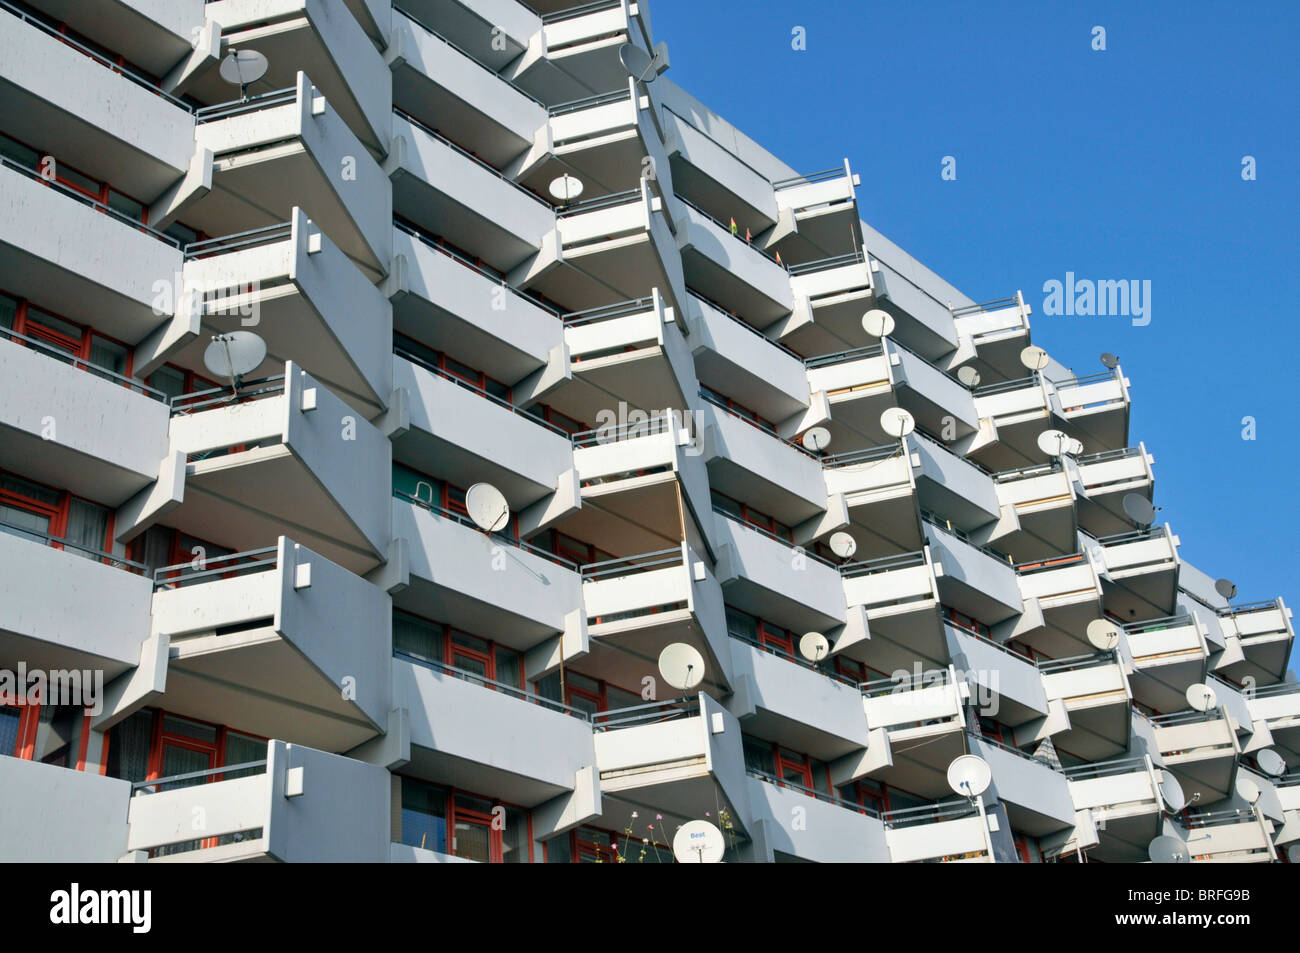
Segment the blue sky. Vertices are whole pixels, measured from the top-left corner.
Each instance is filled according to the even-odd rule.
[[[1155,459],[1156,503],[1182,541],[1181,555],[1208,573],[1237,581],[1242,602],[1282,596],[1293,607],[1300,599],[1293,554],[1300,523],[1294,472],[1300,464],[1300,415],[1291,396],[1300,368],[1300,268],[1296,268],[1300,180],[1298,119],[1300,3],[940,2],[649,0],[655,37],[670,44],[670,77],[802,173],[835,166],[846,156],[863,179],[858,198],[864,219],[976,300],[1001,298],[1021,289],[1033,308],[1033,340],[1080,374],[1101,370],[1100,352],[1116,352],[1132,385],[1131,442],[1144,441]],[[1080,278],[1151,280],[1151,323],[1136,328],[1127,317],[1044,316],[1044,283],[1069,271]],[[795,25],[806,28],[807,51],[790,47]],[[1242,180],[1243,156],[1255,156],[1257,179]],[[943,156],[956,158],[956,180],[941,179]],[[1092,50],[1095,26],[1105,27],[1106,51]],[[1241,439],[1246,416],[1255,418],[1256,440]]]

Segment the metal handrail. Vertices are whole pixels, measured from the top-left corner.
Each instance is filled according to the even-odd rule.
[[[548,708],[557,712],[570,715],[584,721],[590,721],[590,715],[585,711],[562,702],[546,698],[533,692],[518,688],[436,660],[423,658],[394,648],[392,657],[403,659],[463,680],[471,682],[533,704]]]
[[[394,13],[399,13],[433,37],[439,40],[495,77],[502,83],[533,103],[545,109],[546,105],[538,99],[514,83],[502,76],[494,69],[457,44],[429,26],[404,8],[394,3],[392,9]]]
[[[989,311],[1002,310],[1021,303],[1020,298],[1016,296],[1012,296],[987,302],[953,308],[950,309],[952,316],[956,318]]]
[[[261,768],[266,768],[268,761],[264,759],[258,761],[248,762],[197,771],[133,783],[132,788],[133,793],[142,791],[147,794],[160,793],[157,789],[165,785],[174,784],[179,782]]]
[[[1106,777],[1122,774],[1133,773],[1137,771],[1145,771],[1146,767],[1145,759],[1138,757],[1136,758],[1126,758],[1088,764],[1079,765],[1063,769],[1063,774],[1070,780],[1079,780]]]
[[[778,261],[764,250],[760,248],[751,241],[746,241],[740,234],[732,232],[730,225],[721,221],[690,200],[685,198],[678,193],[674,193],[674,197],[689,208],[701,215],[719,228],[723,232],[763,257],[789,274],[790,266]]]
[[[627,557],[601,561],[582,565],[581,574],[584,581],[595,581],[622,577],[670,565],[678,565],[683,563],[683,554],[681,548],[673,548]]]
[[[549,116],[554,117],[626,100],[631,99],[631,88],[625,88],[611,92],[585,97],[556,105],[549,108]]]
[[[599,731],[651,722],[661,722],[686,717],[693,717],[701,713],[700,705],[698,697],[669,700],[598,712],[591,716],[594,729]]]
[[[606,305],[560,315],[565,327],[573,327],[643,312],[653,307],[655,298],[651,297],[643,297],[610,305]]]
[[[439,505],[395,488],[392,492],[394,497],[425,509],[443,518],[468,528],[483,532],[469,517],[447,509]],[[487,534],[493,539],[536,556],[543,558],[571,571],[578,572],[580,568],[579,564],[566,558],[549,552],[522,540],[498,532]]]
[[[448,257],[469,268],[488,280],[506,289],[530,304],[559,317],[561,313],[557,307],[538,300],[529,294],[509,284],[502,275],[496,273],[444,246],[439,244],[417,227],[410,223],[400,219],[394,218],[392,227],[414,238],[431,249]]]
[[[198,561],[203,568],[186,573],[185,570],[193,570],[195,561],[160,567],[153,571],[154,589],[179,586],[215,576],[242,575],[254,570],[261,570],[278,565],[278,547],[272,546],[243,552],[204,558]],[[243,559],[253,560],[242,564],[227,565]],[[208,568],[214,564],[223,564],[222,568]],[[165,578],[170,573],[179,573],[171,578]],[[272,554],[270,559],[261,558]]]
[[[1023,759],[1045,766],[1058,773],[1063,773],[1063,769],[1058,765],[1040,756],[1030,754],[1004,742],[987,736],[967,728],[966,734],[977,741],[996,747],[1018,756]]]
[[[1268,686],[1253,688],[1248,691],[1242,689],[1238,686],[1229,686],[1243,693],[1247,699],[1281,696],[1300,693],[1300,683],[1292,682],[1280,682]],[[1211,676],[1222,682],[1217,676]]]
[[[1002,483],[1031,476],[1044,475],[1061,471],[1063,467],[1061,460],[1057,459],[1047,463],[1029,465],[1017,468],[996,472],[992,475],[996,482]]]
[[[1118,369],[1109,369],[1105,371],[1080,377],[1076,375],[1058,380],[1049,380],[1057,390],[1068,387],[1083,386],[1117,378],[1119,373]]]
[[[605,427],[574,433],[570,436],[572,444],[575,449],[621,442],[671,432],[673,420],[669,416],[655,416],[642,423]]]
[[[86,194],[63,183],[46,177],[38,171],[24,165],[6,156],[0,155],[0,166],[7,167],[21,174],[61,193],[81,203],[107,215],[124,225],[144,233],[179,250],[183,247],[180,240],[157,230],[108,205],[91,198]]]
[[[856,578],[867,575],[926,565],[926,553],[922,550],[903,554],[880,557],[869,560],[847,563],[840,566],[839,570],[843,578]]]
[[[577,18],[593,13],[622,6],[621,0],[595,0],[578,6],[544,15],[540,18],[543,24],[549,24]]]
[[[1010,556],[990,547],[976,542],[964,531],[952,525],[951,521],[937,515],[930,511],[922,509],[918,511],[922,521],[948,533],[972,548],[977,550],[999,561],[1014,567],[1014,563]]]
[[[478,396],[486,399],[511,412],[568,440],[571,436],[570,432],[550,422],[535,416],[518,405],[492,394],[465,380],[441,368],[429,361],[403,348],[395,343],[393,349],[394,355],[402,358]]]
[[[977,461],[959,454],[954,451],[941,439],[918,423],[915,426],[914,435],[920,437],[959,463],[964,464],[975,469],[986,476],[993,476],[993,471]]]
[[[871,698],[897,693],[918,691],[952,684],[949,670],[945,668],[919,672],[906,672],[902,677],[888,676],[859,683],[858,688],[864,697]]]
[[[285,378],[283,374],[265,378],[242,382],[238,392],[231,392],[229,386],[213,388],[177,395],[170,399],[171,417],[188,414],[203,408],[219,404],[229,404],[237,400],[241,402],[284,392]],[[197,398],[205,398],[194,403],[183,403]],[[249,391],[243,388],[256,388]]]
[[[394,115],[402,119],[432,138],[446,146],[462,157],[468,160],[524,195],[549,209],[553,210],[555,206],[544,198],[508,177],[489,163],[465,149],[453,141],[399,107],[393,107],[392,111]]]
[[[747,766],[746,771],[748,776],[775,786],[790,789],[806,796],[879,819],[881,814],[874,808],[851,801],[837,795],[826,793],[780,777],[772,773]]]
[[[1086,559],[1085,553],[1079,552],[1056,557],[1051,557],[1027,561],[1023,563],[1012,564],[1014,569],[1018,574],[1028,574],[1053,570],[1069,565],[1083,563]]]
[[[1182,627],[1194,624],[1194,619],[1189,615],[1185,613],[1180,615],[1163,617],[1155,619],[1120,625],[1127,635],[1132,636],[1154,631],[1164,631],[1170,629]]]
[[[58,537],[40,530],[12,527],[19,532],[10,534],[0,529],[0,535],[17,535],[21,538],[32,536],[40,537],[48,546],[69,549],[84,553],[102,561],[106,561],[115,568],[137,570],[137,575],[148,571],[148,567],[144,564],[78,543],[64,537]]]
[[[1230,616],[1245,612],[1249,612],[1273,609],[1277,609],[1279,600],[1275,599],[1272,600],[1263,600],[1252,603],[1246,603],[1226,606],[1218,609],[1217,614],[1221,616]]]
[[[810,458],[815,460],[819,459],[817,454],[772,430],[768,429],[753,421],[726,405],[723,399],[701,388],[698,393],[700,397],[708,403],[722,410],[728,414],[748,424],[757,430]]]
[[[1103,462],[1141,455],[1142,447],[1130,447],[1119,449],[1102,451],[1081,455],[1075,458],[1077,463],[1081,465]]]
[[[184,247],[185,260],[191,260],[203,256],[263,245],[273,242],[287,239],[292,236],[292,223],[279,223],[225,236],[188,243]]]
[[[582,214],[639,201],[643,195],[641,189],[630,189],[608,195],[595,197],[568,204],[561,209],[557,210],[557,218],[563,218],[578,214]]]
[[[865,257],[860,250],[857,251],[807,262],[800,264],[792,265],[787,269],[791,276],[798,276],[852,264],[865,263]]]
[[[735,631],[728,627],[728,636],[743,642],[757,649],[768,653],[798,665],[803,668],[845,685],[856,688],[859,684],[857,680],[830,670],[825,670],[801,657],[787,651],[781,647],[765,643],[756,637],[748,634]]]
[[[1164,726],[1221,720],[1223,715],[1219,708],[1215,708],[1207,711],[1201,711],[1192,709],[1164,714],[1148,716],[1148,721],[1154,726]]]
[[[883,344],[878,343],[815,357],[804,360],[805,369],[813,369],[868,357],[878,356],[884,353]]]
[[[1103,546],[1120,545],[1128,543],[1160,538],[1166,536],[1164,526],[1154,526],[1145,529],[1095,538],[1096,542]]]
[[[1042,379],[1040,373],[1035,372],[1029,376],[991,384],[979,386],[971,390],[973,397],[980,397],[1022,389],[1032,386],[1038,386]]]
[[[1041,672],[1045,675],[1104,666],[1115,663],[1116,657],[1113,649],[1098,653],[1044,660],[1038,666]]]
[[[973,802],[965,799],[948,801],[908,808],[897,809],[883,812],[880,816],[886,827],[892,829],[926,823],[933,823],[977,815],[977,808]]]
[[[958,629],[963,635],[968,636],[1036,667],[1040,664],[1038,660],[1012,647],[1009,643],[999,642],[959,622],[945,614],[942,618],[944,623]]]
[[[755,525],[744,520],[739,516],[728,511],[715,504],[712,506],[714,513],[722,515],[746,528],[783,545],[791,549],[804,549],[804,554],[807,558],[833,569],[837,568],[835,563],[803,547],[760,526]]]
[[[59,32],[49,24],[17,8],[5,0],[0,0],[0,7],[27,23],[74,49],[105,67],[164,99],[188,113],[193,113],[193,108],[189,104],[164,90],[151,79],[129,67],[119,65],[103,55],[66,35]]]
[[[38,338],[34,338],[5,328],[0,328],[0,340],[7,339],[21,345],[26,345],[70,365],[76,369],[83,370],[112,380],[141,395],[166,403],[168,399],[168,395],[141,382],[94,363],[82,359]]]
[[[844,166],[833,168],[805,175],[799,175],[771,182],[774,191],[806,184],[813,184],[824,181],[828,181],[840,177],[847,177],[847,172]]]
[[[856,464],[894,458],[905,453],[904,446],[900,443],[879,446],[862,450],[844,452],[822,457],[821,462],[824,469],[835,469]]]
[[[194,111],[196,125],[268,107],[293,103],[297,101],[297,90],[294,86],[257,95],[241,100],[198,108]]]

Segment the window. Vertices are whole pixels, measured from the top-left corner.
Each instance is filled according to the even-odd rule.
[[[987,638],[991,638],[991,631],[988,626],[945,605],[942,608],[943,618],[953,625]]]
[[[512,387],[478,370],[450,357],[444,352],[428,347],[413,339],[399,333],[394,333],[395,349],[431,369],[436,369],[446,375],[470,385],[475,390],[508,403],[512,402]]]
[[[726,615],[729,634],[785,657],[794,659],[797,640],[795,634],[791,631],[759,619],[728,605]]]
[[[701,385],[700,391],[714,402],[722,406],[733,415],[771,434],[776,434],[776,428],[774,424],[748,408],[730,399],[707,387]]]
[[[567,669],[563,675],[564,703],[589,715],[639,706],[647,703],[639,694],[611,684],[604,680],[593,678]],[[560,701],[561,675],[557,670],[534,683],[535,694],[553,701]]]
[[[80,368],[108,380],[116,380],[130,376],[131,351],[122,343],[39,307],[25,299],[0,293],[0,327],[38,342],[34,347],[44,354],[58,359],[63,356]],[[81,362],[95,366],[86,367]]]
[[[399,610],[393,610],[393,652],[420,660],[447,666],[461,673],[524,690],[523,653],[467,633]]]
[[[62,549],[84,558],[97,559],[108,550],[111,514],[108,509],[60,490],[54,489],[8,473],[0,472],[0,531]]]
[[[777,744],[746,736],[743,739],[743,750],[747,769],[762,775],[777,784],[788,783],[804,789],[828,795],[832,793],[829,767],[826,763]]]
[[[491,799],[403,776],[401,780],[401,838],[403,844],[484,863],[531,863],[531,820],[527,812]]]
[[[594,545],[577,539],[555,530],[547,530],[530,540],[532,546],[580,565],[586,565],[616,559],[614,555],[598,548]]]
[[[750,525],[793,543],[793,533],[791,528],[768,515],[713,490],[711,497],[714,507]]]

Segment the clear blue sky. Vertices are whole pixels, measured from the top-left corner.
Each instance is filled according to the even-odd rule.
[[[865,220],[976,300],[1001,298],[1021,289],[1033,307],[1033,340],[1079,373],[1099,372],[1101,351],[1118,353],[1132,386],[1131,442],[1145,441],[1156,462],[1156,503],[1181,540],[1183,556],[1206,572],[1238,582],[1240,602],[1283,596],[1292,607],[1300,603],[1294,554],[1300,526],[1295,474],[1300,466],[1300,418],[1293,395],[1300,372],[1300,270],[1297,266],[1300,169],[1297,93],[1300,89],[1300,3],[1094,2],[863,2],[859,0],[648,0],[656,38],[670,44],[671,78],[802,173],[834,167],[846,156],[863,178],[857,197]],[[1151,324],[1134,328],[1128,318],[1043,316],[1044,282],[1071,271],[1081,278],[1151,280]],[[793,27],[806,28],[807,51],[791,50]],[[1256,157],[1257,180],[1242,181],[1242,158]],[[955,156],[957,180],[941,179],[941,161]],[[1094,26],[1106,28],[1106,51],[1092,50]],[[1241,439],[1245,416],[1256,418],[1257,440]]]

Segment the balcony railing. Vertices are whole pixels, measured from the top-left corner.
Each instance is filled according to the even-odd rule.
[[[56,180],[51,180],[36,170],[30,168],[6,156],[0,155],[0,166],[11,169],[26,177],[36,181],[80,203],[104,214],[129,227],[148,235],[157,240],[180,250],[183,244],[180,240],[150,227],[124,213]]]
[[[656,416],[639,423],[626,423],[621,425],[605,427],[574,433],[571,438],[574,449],[618,443],[671,432],[673,428],[673,419],[669,416]]]
[[[170,400],[171,416],[188,415],[214,406],[248,402],[254,400],[283,393],[285,385],[284,374],[241,382],[237,392],[233,392],[229,386],[207,389],[174,396]]]
[[[598,0],[592,2],[547,14],[541,17],[543,24],[550,24],[578,18],[594,13],[612,9],[616,9],[622,6],[621,0]]]
[[[214,783],[224,780],[233,780],[226,775],[236,775],[243,777],[265,773],[268,762],[263,760],[207,769],[132,783],[133,796],[145,796],[179,788],[194,786],[195,784]]]
[[[1109,761],[1078,765],[1064,769],[1063,773],[1069,781],[1079,781],[1134,773],[1140,771],[1145,771],[1146,765],[1145,759],[1139,757],[1118,759]]]
[[[1279,608],[1279,599],[1273,599],[1235,605],[1220,608],[1216,610],[1218,615],[1222,617],[1230,617],[1249,612],[1264,611]]]
[[[926,565],[926,557],[924,551],[915,551],[910,553],[880,557],[874,559],[843,564],[838,568],[843,578],[854,578],[881,573],[922,566]]]
[[[654,308],[654,297],[645,297],[637,299],[560,315],[565,327],[576,327],[598,322],[646,312]]]
[[[789,789],[798,793],[851,811],[878,819],[882,816],[876,809],[853,802],[842,797],[815,789],[780,777],[773,773],[747,766],[747,775],[777,787]]]
[[[804,549],[792,541],[760,526],[755,525],[715,504],[713,508],[714,513],[719,514],[757,533],[790,549]],[[809,550],[804,550],[804,555],[809,559],[833,569],[838,567],[832,561]]]
[[[799,175],[771,182],[773,189],[778,190],[804,185],[829,181],[839,178],[846,177],[847,173],[845,167],[841,166],[805,175]]]
[[[1036,372],[1030,376],[976,387],[971,392],[974,397],[982,397],[1019,390],[1039,385],[1042,379],[1040,374]]]
[[[943,617],[945,623],[959,630],[966,637],[972,638],[1030,665],[1039,667],[1039,661],[1013,647],[1009,643],[999,642],[972,628],[967,624],[954,618],[949,610],[945,608]]]
[[[858,687],[865,698],[875,698],[907,692],[919,691],[951,684],[950,673],[948,669],[934,669],[929,671],[901,673],[897,676],[889,676],[860,683]]]
[[[1143,452],[1141,447],[1129,447],[1120,449],[1097,452],[1076,457],[1076,462],[1081,465],[1087,465],[1140,456]]]
[[[203,107],[195,110],[195,124],[201,124],[267,108],[295,103],[297,99],[297,89],[293,87],[286,88],[252,96],[247,99]]]
[[[953,800],[915,807],[899,809],[883,812],[880,816],[887,828],[897,829],[960,819],[977,815],[978,809],[973,802],[966,800]]]
[[[509,401],[492,394],[465,380],[439,367],[435,364],[395,344],[392,353],[427,371],[501,407],[516,415],[567,439],[571,436],[569,431],[536,416]]]
[[[850,451],[822,457],[821,462],[825,469],[836,469],[859,464],[884,460],[904,455],[905,451],[901,444],[889,444],[882,446],[855,451]]]
[[[1010,556],[988,546],[978,543],[962,530],[952,525],[950,521],[927,510],[921,509],[919,513],[922,520],[948,533],[961,540],[969,546],[1000,562],[1015,565]]]
[[[1109,369],[1104,371],[1082,377],[1074,375],[1058,380],[1050,380],[1054,387],[1058,389],[1070,387],[1081,387],[1118,378],[1119,369]]]
[[[1152,632],[1161,631],[1193,625],[1195,620],[1189,615],[1183,615],[1163,617],[1157,619],[1127,624],[1120,626],[1129,636]]]
[[[429,511],[445,519],[479,532],[484,532],[467,516],[454,512],[432,502],[394,488],[392,496]],[[578,572],[580,568],[577,563],[537,547],[523,540],[498,533],[488,534],[495,540],[554,563],[573,572]]]
[[[857,688],[859,684],[857,680],[810,663],[803,657],[789,651],[780,646],[764,642],[760,639],[747,633],[738,632],[729,628],[727,633],[730,637],[747,644],[761,651],[771,654],[844,685]]]
[[[1022,759],[1045,766],[1057,773],[1062,773],[1063,769],[1060,765],[1042,756],[1031,754],[997,739],[972,730],[967,729],[967,735],[983,744],[992,746],[1017,756]]]
[[[748,241],[738,232],[733,232],[730,225],[719,220],[696,204],[677,193],[673,193],[676,199],[712,223],[725,233],[766,259],[774,265],[789,273],[789,267],[764,250],[755,245],[752,240]]]
[[[865,259],[863,253],[859,250],[841,255],[829,257],[791,266],[787,269],[791,276],[798,276],[841,267],[849,265],[863,263]]]
[[[805,368],[809,370],[855,360],[878,356],[885,352],[882,344],[877,343],[856,348],[811,358],[804,361]]]
[[[64,537],[59,537],[39,530],[13,527],[0,524],[0,535],[11,535],[41,543],[57,550],[69,550],[98,562],[131,572],[137,575],[143,575],[149,571],[147,566],[115,555],[111,553],[81,544]]]
[[[220,237],[190,243],[184,246],[185,260],[193,260],[230,252],[289,240],[292,236],[292,223],[279,223]]]
[[[729,311],[720,304],[692,289],[688,286],[686,290],[693,297],[716,312],[742,327],[751,333],[777,349],[803,363],[804,358],[788,347],[770,338],[760,330],[743,319]]]
[[[503,77],[488,65],[483,62],[460,46],[426,24],[403,7],[393,4],[392,11],[400,14],[408,19],[426,33],[440,41],[472,62],[526,99],[545,109],[545,104],[517,85]]]
[[[219,578],[226,579],[269,570],[278,566],[278,547],[273,546],[233,554],[197,557],[189,562],[156,568],[152,574],[155,590],[178,588]]]
[[[549,116],[554,117],[614,103],[630,99],[632,93],[628,87],[603,94],[599,94],[565,102],[549,108]],[[614,5],[618,5],[619,0],[615,0]]]
[[[394,649],[393,656],[423,667],[460,679],[523,701],[585,721],[591,721],[587,712],[556,700],[549,699],[537,694],[486,677],[482,675],[437,661]]]
[[[628,204],[639,201],[642,196],[641,189],[631,189],[607,195],[595,197],[568,204],[556,212],[558,218],[564,218]]]
[[[693,697],[635,706],[598,712],[591,716],[595,730],[600,731],[653,724],[697,716],[701,713],[698,697]]]
[[[1061,471],[1063,467],[1059,460],[1053,460],[1052,462],[1025,466],[1013,469],[996,472],[993,477],[996,482],[1003,483],[1016,480],[1048,475]]]
[[[731,408],[720,398],[701,388],[698,395],[708,403],[722,410],[731,416],[742,421],[767,436],[785,445],[814,460],[818,459],[818,455],[797,443],[784,437],[772,430],[767,429],[755,421],[748,418]]]
[[[682,564],[682,549],[672,548],[639,555],[587,564],[581,567],[583,582],[594,582],[618,578],[668,566]]]
[[[1081,563],[1085,561],[1085,554],[1081,552],[1057,557],[1050,558],[1045,560],[1040,559],[1014,564],[1013,568],[1018,574],[1023,575],[1054,570]]]
[[[951,314],[955,318],[991,311],[996,311],[1023,304],[1022,300],[1018,295],[972,305],[951,308]]]
[[[41,339],[31,337],[0,327],[0,340],[8,340],[70,365],[76,369],[86,371],[134,392],[163,403],[169,402],[168,395],[133,378],[123,375],[97,364],[85,360]]]
[[[1046,660],[1039,663],[1039,669],[1044,675],[1057,674],[1069,671],[1074,671],[1110,665],[1116,663],[1116,657],[1113,650],[1092,654]]]

